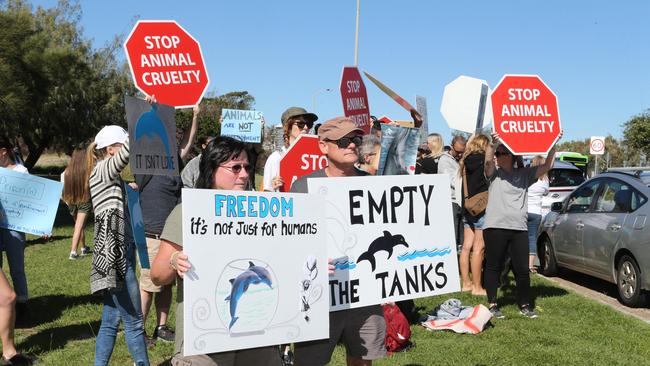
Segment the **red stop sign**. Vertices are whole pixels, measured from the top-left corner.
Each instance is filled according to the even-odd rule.
[[[124,45],[135,86],[146,95],[155,95],[158,102],[180,108],[191,107],[199,103],[209,83],[209,79],[203,59],[199,42],[174,21],[160,21],[140,20],[132,30]]]
[[[493,127],[494,132],[498,133],[502,142],[515,154],[547,154],[557,140],[561,131],[559,111],[557,97],[538,75],[505,75],[494,90],[491,96],[492,108],[494,120]]]
[[[343,107],[345,116],[351,118],[359,128],[363,129],[364,133],[367,134],[370,132],[371,124],[367,93],[365,86],[357,67],[347,67],[343,67],[340,89]]]
[[[327,158],[320,150],[318,142],[318,137],[311,135],[301,135],[288,150],[280,163],[280,175],[284,182],[281,192],[289,192],[291,185],[299,178],[305,175],[321,169],[327,167]]]

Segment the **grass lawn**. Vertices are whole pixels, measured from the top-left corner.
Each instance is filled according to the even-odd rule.
[[[529,320],[520,316],[514,303],[513,287],[505,291],[502,308],[507,318],[493,321],[495,326],[478,335],[461,335],[445,332],[429,332],[419,325],[412,326],[415,349],[377,362],[374,365],[617,365],[622,364],[637,365],[650,364],[650,326],[636,319],[623,315],[600,304],[559,288],[535,275],[532,282],[539,319]],[[30,308],[32,320],[29,328],[17,329],[16,340],[19,349],[37,354],[45,365],[89,365],[93,363],[94,337],[98,330],[101,310],[100,298],[89,295],[90,256],[73,262],[67,259],[72,232],[71,221],[65,209],[60,208],[52,241],[46,242],[30,235],[26,252],[26,265],[30,294]],[[416,305],[427,311],[450,297],[457,297],[465,304],[475,304],[485,300],[464,294],[457,293],[416,300]],[[173,345],[159,343],[148,351],[153,365],[164,364],[172,356]],[[130,365],[130,358],[125,345],[123,332],[119,333],[111,365]],[[331,365],[345,365],[343,349],[338,347]],[[154,328],[152,315],[146,327],[150,335]],[[86,231],[87,238],[92,238],[92,225],[88,225]],[[174,324],[174,311],[169,324]]]

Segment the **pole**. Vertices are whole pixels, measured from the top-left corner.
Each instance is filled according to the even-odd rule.
[[[316,113],[316,98],[319,93],[324,92],[329,92],[333,89],[329,88],[324,88],[326,89],[322,89],[318,90],[313,94],[312,99],[312,112],[315,113]]]
[[[481,131],[483,127],[485,110],[487,98],[488,91],[488,87],[486,84],[482,84],[481,89],[481,93],[478,110],[476,126],[475,131],[475,135],[478,135]]]
[[[354,60],[354,65],[358,67],[358,54],[359,34],[359,26],[360,6],[360,0],[357,0],[356,21],[355,45]]]
[[[600,155],[595,155],[595,171],[594,176],[598,175],[598,156]]]

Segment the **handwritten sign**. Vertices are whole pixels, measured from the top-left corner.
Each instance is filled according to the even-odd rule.
[[[0,227],[12,230],[38,235],[51,235],[52,229],[63,187],[62,183],[28,174],[16,172],[10,169],[0,168]]]
[[[328,256],[334,258],[335,272],[329,282],[330,310],[334,311],[460,291],[460,285],[454,233],[449,179],[447,175],[415,175],[409,176],[354,177],[332,178],[313,178],[308,180],[309,196],[319,196],[326,200]]]
[[[184,355],[192,355],[328,338],[329,334],[325,217],[322,209],[324,202],[317,197],[299,194],[285,194],[232,191],[183,189],[182,194],[183,209],[183,236],[184,248],[194,269],[184,277]]]
[[[256,143],[261,143],[263,113],[261,111],[226,109],[222,109],[221,132],[221,136],[229,136],[245,142]]]

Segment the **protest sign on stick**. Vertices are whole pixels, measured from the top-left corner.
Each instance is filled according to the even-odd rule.
[[[335,273],[330,277],[329,286],[330,310],[334,311],[460,291],[460,285],[453,224],[449,176],[440,174],[433,175],[325,178],[313,178],[308,180],[309,196],[324,197],[327,216],[327,247],[329,257],[334,259]]]
[[[407,101],[387,86],[376,78],[364,70],[364,74],[381,90],[395,101],[401,106],[405,109],[410,112],[416,109]]]
[[[350,67],[348,66],[343,68],[341,80],[340,89],[344,111],[344,115],[351,118],[355,122],[356,126],[360,128],[367,134],[370,132],[371,124],[369,107],[367,94],[365,85],[357,67]]]
[[[186,274],[183,285],[184,297],[184,352],[185,356],[329,338],[327,249],[325,228],[324,201],[319,197],[301,194],[285,194],[236,191],[182,189],[182,217],[183,249],[192,265],[192,270]]]
[[[130,162],[132,174],[168,175],[173,176],[179,175],[177,142],[176,144],[176,126],[174,116],[174,108],[161,104],[152,105],[141,99],[125,96],[125,105],[129,130],[130,152]]]
[[[321,151],[319,147],[318,137],[311,135],[300,135],[293,145],[288,150],[280,162],[280,175],[284,182],[281,192],[289,192],[292,184],[299,178],[305,175],[324,168],[327,166],[327,157]]]
[[[242,141],[252,143],[261,143],[263,114],[262,111],[226,109],[222,109],[221,122],[221,136],[229,136]]]
[[[11,230],[38,235],[47,235],[51,234],[57,210],[63,187],[62,183],[28,174],[16,172],[11,169],[0,168],[0,227]]]
[[[450,128],[469,133],[479,133],[482,128],[490,123],[492,118],[492,109],[489,97],[489,88],[486,81],[462,75],[457,78],[445,86],[440,111]]]

